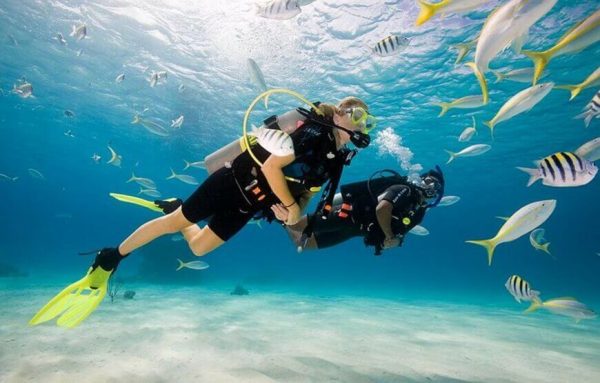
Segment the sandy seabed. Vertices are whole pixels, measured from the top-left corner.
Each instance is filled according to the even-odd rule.
[[[523,306],[512,309],[427,301],[393,300],[346,296],[319,296],[255,290],[248,296],[231,296],[228,291],[211,288],[174,288],[136,285],[137,294],[134,300],[105,301],[95,313],[76,329],[66,331],[50,322],[36,327],[27,327],[27,321],[41,306],[64,286],[52,285],[33,289],[0,289],[0,382],[145,382],[405,382],[600,382],[600,326],[597,320],[576,323],[570,319],[542,313],[526,316],[519,311]]]

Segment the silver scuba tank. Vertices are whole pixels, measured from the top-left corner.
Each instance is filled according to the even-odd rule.
[[[207,172],[211,174],[231,162],[246,150],[244,137],[237,139],[205,157],[204,161]],[[305,120],[307,118],[295,109],[285,113],[280,116],[276,116],[275,121],[281,130],[289,135],[292,134]],[[266,127],[263,123],[259,129]],[[248,135],[252,135],[252,133],[248,133]]]

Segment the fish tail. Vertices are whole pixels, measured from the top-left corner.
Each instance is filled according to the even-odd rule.
[[[582,90],[581,86],[577,85],[562,85],[558,86],[555,86],[556,89],[563,89],[568,90],[572,93],[571,94],[570,100],[573,100]]]
[[[126,183],[132,182],[135,181],[136,177],[133,171],[132,172],[131,178],[126,181]]]
[[[584,123],[586,128],[590,126],[589,125],[594,116],[594,113],[590,110],[586,110],[586,111],[576,116],[575,119],[584,119]]]
[[[135,124],[136,124],[140,122],[140,118],[139,115],[136,114],[134,117],[133,121],[130,123]]]
[[[171,174],[170,176],[166,178],[167,180],[170,179],[176,178],[176,175],[172,168],[170,168]]]
[[[76,26],[74,25],[72,25],[72,30],[70,34],[70,36],[75,36],[76,32]]]
[[[494,139],[494,129],[495,125],[494,120],[491,120],[487,121],[483,121],[483,124],[490,128],[490,131],[492,139]]]
[[[497,244],[494,240],[493,237],[492,239],[482,240],[470,240],[466,241],[466,242],[484,247],[487,251],[488,259],[488,265],[491,266],[493,258],[495,248]]]
[[[493,84],[498,83],[505,79],[505,75],[499,71],[495,71],[493,70],[491,72],[496,76],[496,80]]]
[[[521,167],[517,167],[517,169],[522,171],[528,174],[530,177],[527,184],[527,187],[529,187],[539,179],[542,178],[538,169],[529,168]]]
[[[268,110],[268,103],[269,95],[267,95],[264,99],[264,101],[265,109]]]
[[[441,110],[437,117],[441,117],[445,115],[450,108],[450,103],[444,102],[434,102],[433,105],[438,106],[442,109]]]
[[[179,263],[178,269],[177,267],[176,271],[182,270],[180,269],[184,268],[184,264],[185,266],[184,262],[182,262],[179,258],[177,259]]]
[[[489,94],[488,89],[487,82],[484,75],[474,62],[470,62],[465,64],[471,68],[479,82],[482,93],[483,99],[483,104],[486,105],[489,101]]]
[[[462,61],[468,52],[468,48],[467,44],[462,43],[454,45],[454,48],[458,50],[459,52],[456,59],[454,64],[457,65]]]
[[[534,73],[532,84],[535,85],[537,81],[541,76],[544,70],[551,58],[551,56],[547,51],[541,52],[529,51],[525,50],[520,53],[522,53],[529,57],[533,62],[535,68]]]
[[[438,10],[444,2],[433,4],[423,0],[417,0],[417,4],[418,4],[420,8],[420,12],[415,23],[416,26],[419,26],[423,24],[437,13]]]
[[[549,250],[550,242],[548,242],[540,246],[540,249],[550,255],[552,255]]]
[[[188,169],[191,165],[189,164],[191,163],[186,160],[184,160],[185,164],[186,164],[183,170],[184,170]]]
[[[534,312],[543,306],[543,302],[537,297],[533,299],[531,304],[529,308],[524,311],[525,314],[528,314]]]
[[[450,156],[446,164],[448,164],[453,161],[456,157],[456,153],[448,150],[445,150]]]

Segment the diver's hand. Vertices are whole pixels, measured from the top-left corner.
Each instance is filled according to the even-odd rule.
[[[293,205],[287,208],[288,212],[288,215],[286,220],[284,221],[286,225],[293,225],[297,223],[301,218],[301,210],[298,204],[294,203]]]
[[[386,238],[383,243],[383,249],[388,249],[392,248],[397,247],[401,244],[401,242],[400,238],[396,237],[392,237],[390,238]]]
[[[284,222],[288,219],[289,213],[288,209],[286,209],[283,205],[279,203],[280,204],[275,204],[271,206],[271,210],[272,210],[277,220]]]

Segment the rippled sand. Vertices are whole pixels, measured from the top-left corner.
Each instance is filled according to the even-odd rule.
[[[134,300],[105,301],[87,321],[74,330],[65,330],[50,324],[28,328],[27,321],[62,285],[33,289],[1,289],[0,297],[0,382],[230,382],[319,382],[328,381],[353,382],[600,382],[600,323],[596,320],[576,324],[569,319],[542,313],[524,317],[518,310],[443,303],[377,299],[358,297],[335,297],[304,295],[253,289],[250,296],[231,296],[226,289],[186,288],[172,289],[160,287],[139,286]]]

